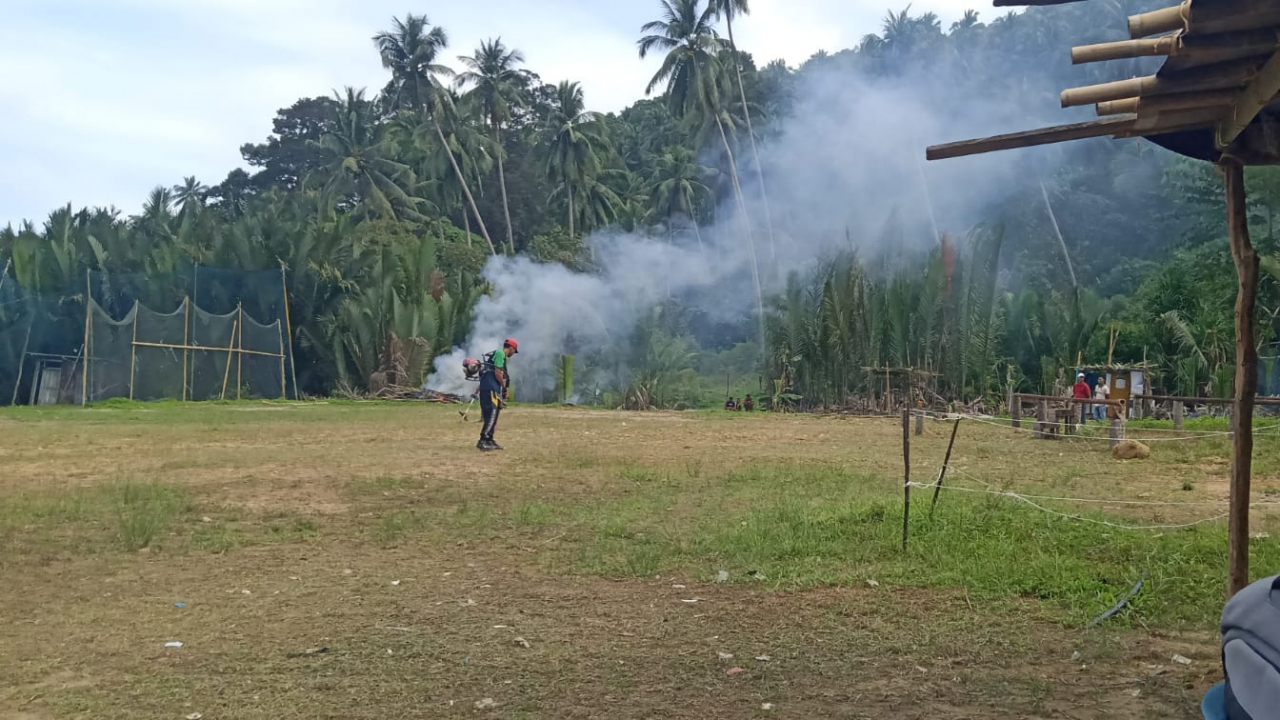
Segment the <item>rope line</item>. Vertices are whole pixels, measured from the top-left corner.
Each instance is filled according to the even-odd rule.
[[[1016,499],[1048,514],[1068,519],[1076,520],[1120,529],[1131,530],[1183,529],[1219,520],[1228,517],[1228,512],[1188,523],[1178,524],[1130,525],[1089,518],[1079,515],[1056,511],[1038,504],[1028,497],[1014,492],[966,488],[954,486],[942,486],[943,490],[984,494],[988,494]],[[916,482],[911,482],[906,485],[923,488],[936,487],[936,483],[929,484]]]
[[[1229,500],[1175,502],[1165,501],[1119,500],[1092,498],[1079,498],[1018,493],[1013,493],[1024,497],[1046,501],[1055,501],[1098,504],[1105,505],[1121,505],[1167,507],[1206,507],[1223,506],[1227,504]],[[948,465],[948,469],[970,480],[983,484],[989,489],[994,488],[991,484],[954,466]],[[1280,504],[1275,501],[1256,501],[1249,506],[1267,506]],[[1006,492],[991,490],[1000,493]],[[931,486],[937,485],[935,481]]]
[[[1023,433],[1035,432],[1034,428],[1012,426],[1006,421],[997,420],[993,416],[953,413],[939,413],[930,411],[916,410],[912,412],[928,417],[949,420],[960,418],[983,424]],[[1233,436],[1235,431],[1201,431],[1191,434],[1186,434],[1176,437],[1164,437],[1130,436],[1126,434],[1126,438],[1146,443],[1154,442],[1194,440]],[[1073,435],[1068,437],[1080,440],[1100,442],[1111,442],[1109,437],[1082,435]],[[1254,435],[1274,434],[1280,428],[1280,424],[1274,424],[1255,429]],[[1160,428],[1139,428],[1145,432],[1186,432],[1181,430]],[[1040,422],[1032,418],[1027,418],[1027,422]],[[1046,423],[1059,427],[1060,423]]]

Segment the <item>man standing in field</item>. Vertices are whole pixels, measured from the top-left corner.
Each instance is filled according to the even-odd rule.
[[[507,338],[501,349],[484,356],[479,390],[480,402],[483,420],[480,438],[476,447],[483,451],[504,449],[494,441],[494,434],[499,414],[507,399],[509,385],[508,362],[509,358],[518,353],[518,344],[515,339]]]
[[[1073,389],[1073,398],[1080,400],[1088,400],[1091,396],[1091,389],[1087,382],[1084,373],[1078,373]],[[1083,425],[1087,423],[1088,403],[1079,403],[1080,409],[1080,424]]]
[[[1105,400],[1109,398],[1110,390],[1108,385],[1106,375],[1100,376],[1094,389],[1094,397],[1095,401]],[[1103,404],[1094,404],[1093,409],[1093,415],[1095,420],[1101,421],[1106,419],[1107,415],[1107,405]]]

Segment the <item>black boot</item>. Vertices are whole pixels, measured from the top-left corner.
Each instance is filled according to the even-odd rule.
[[[486,439],[482,438],[478,441],[476,446],[478,450],[485,451],[489,451],[494,449],[492,442]]]
[[[495,441],[491,439],[488,440],[489,450],[504,450],[504,448]]]

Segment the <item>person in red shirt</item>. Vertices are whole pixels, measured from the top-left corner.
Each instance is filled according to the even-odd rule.
[[[1078,373],[1073,389],[1073,398],[1087,400],[1091,397],[1092,389],[1086,381],[1084,373]],[[1083,426],[1086,422],[1088,411],[1088,405],[1085,403],[1080,403],[1081,422],[1079,423]]]

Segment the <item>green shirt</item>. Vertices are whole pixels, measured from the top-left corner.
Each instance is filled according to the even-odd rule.
[[[503,349],[500,349],[493,354],[492,359],[492,364],[495,369],[501,369],[505,372],[507,368],[507,357]]]

